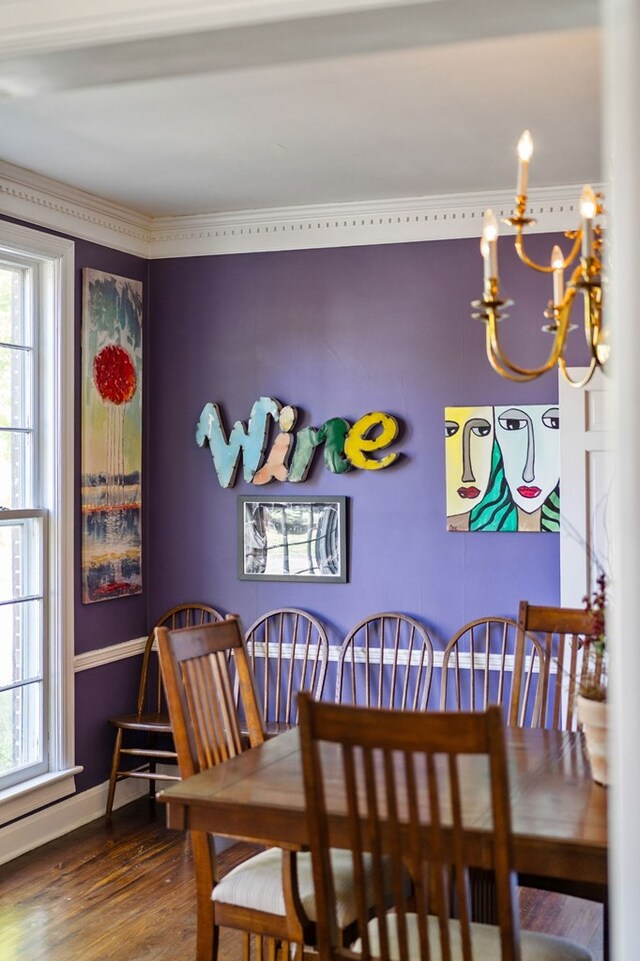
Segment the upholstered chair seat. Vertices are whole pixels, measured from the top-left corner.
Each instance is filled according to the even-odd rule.
[[[271,848],[252,857],[229,872],[214,888],[212,894],[213,901],[277,915],[285,915],[285,903],[282,882],[282,851],[277,848]],[[347,850],[331,849],[331,862],[336,894],[338,926],[343,930],[356,921],[357,911],[351,852]],[[310,921],[317,921],[311,859],[310,853],[304,852],[297,855],[298,894],[305,914]],[[365,882],[368,890],[372,885],[371,858],[364,856]],[[388,887],[391,882],[385,877]]]
[[[592,961],[592,956],[587,950],[561,937],[536,932],[520,931],[521,961]],[[471,922],[470,928],[473,957],[485,961],[501,961],[500,930],[498,926]],[[431,950],[430,961],[442,961],[441,942],[438,917],[430,916],[428,920],[429,943]],[[409,958],[421,961],[417,920],[417,915],[408,915],[407,920],[407,930]],[[449,923],[451,946],[451,961],[462,961],[463,957],[459,922],[452,919]],[[390,961],[400,961],[400,952],[398,946],[396,919],[393,915],[387,915]],[[368,926],[371,953],[373,957],[379,957],[378,919],[373,919]],[[360,942],[355,942],[354,951],[361,951]]]

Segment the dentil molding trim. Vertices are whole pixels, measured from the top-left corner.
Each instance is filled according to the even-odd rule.
[[[148,257],[151,234],[151,218],[120,205],[104,200],[86,192],[0,160],[0,214],[13,217],[75,237],[87,240],[143,257]]]
[[[509,191],[460,194],[249,210],[235,212],[154,218],[0,160],[0,215],[9,216],[148,259],[201,256],[480,237],[484,210],[490,206],[500,218],[509,216],[513,210],[513,195]],[[539,189],[531,191],[529,213],[538,221],[528,229],[532,232],[561,231],[578,227],[578,206],[581,184]]]

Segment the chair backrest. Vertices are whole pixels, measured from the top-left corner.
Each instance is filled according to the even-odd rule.
[[[341,945],[330,856],[332,812],[339,817],[352,854],[362,958],[386,961],[455,957],[465,961],[479,961],[480,955],[471,953],[469,867],[494,869],[503,961],[517,961],[519,936],[512,859],[506,753],[501,712],[496,706],[484,714],[387,711],[313,702],[303,694],[300,699],[300,724],[306,801],[316,897],[317,939],[320,961],[355,957]],[[492,813],[493,829],[477,847],[469,844],[474,825],[477,829],[479,795],[486,814]],[[451,893],[456,899],[458,921],[451,921]],[[375,921],[368,925],[370,901],[374,901]],[[413,892],[405,882],[407,868],[413,882]],[[388,912],[390,890],[395,911]],[[455,891],[449,890],[452,866]]]
[[[592,616],[583,609],[531,605],[526,601],[520,601],[518,623],[520,633],[531,632],[537,636],[544,653],[544,666],[542,682],[541,724],[545,727],[570,730],[577,727],[574,701],[581,675],[588,667],[587,659],[582,656],[581,644],[584,637],[590,635],[592,628]]]
[[[467,623],[456,632],[445,648],[442,665],[440,710],[486,711],[490,705],[500,705],[506,722],[512,726],[538,727],[541,723],[543,689],[540,681],[543,673],[544,661],[543,649],[536,638],[526,631],[519,631],[518,623],[510,618],[496,616],[476,619]]]
[[[385,612],[371,615],[354,626],[345,639],[339,652],[335,700],[337,703],[358,704],[369,707],[409,710],[426,710],[430,691],[433,669],[433,646],[426,628],[412,617],[401,613]]]
[[[264,720],[287,724],[297,723],[297,694],[303,690],[311,692],[316,700],[321,698],[326,676],[329,652],[328,639],[323,625],[311,614],[295,608],[281,608],[269,612],[255,621],[246,634],[246,645],[257,688],[261,695]]]
[[[222,619],[222,615],[211,606],[195,603],[175,606],[164,614],[156,623],[148,635],[144,651],[139,685],[137,705],[137,713],[139,717],[145,713],[159,713],[164,710],[165,702],[161,673],[159,669],[154,673],[151,669],[155,642],[155,630],[159,625],[174,629],[207,623],[211,621],[218,621]]]
[[[186,777],[216,765],[242,752],[245,745],[242,737],[229,661],[230,653],[233,660],[251,746],[264,742],[264,731],[252,677],[237,616],[233,615],[221,621],[174,630],[163,627],[156,628],[159,653],[181,776]]]

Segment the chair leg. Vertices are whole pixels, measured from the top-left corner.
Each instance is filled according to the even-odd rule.
[[[108,821],[111,817],[113,807],[117,777],[120,761],[120,754],[123,735],[123,728],[117,728],[111,767],[107,801],[105,816]]]
[[[250,936],[249,932],[243,932],[242,939],[242,961],[250,961],[251,949],[250,947],[251,943]]]
[[[204,905],[204,912],[198,904],[197,921],[196,954],[197,961],[217,961],[219,942],[219,927],[215,922],[213,904],[209,912]],[[202,914],[206,914],[205,918]]]
[[[149,772],[150,776],[149,783],[149,798],[150,802],[155,802],[156,784],[155,780],[153,776],[156,772],[156,762],[154,758],[149,758]],[[151,750],[155,749],[157,742],[156,737],[151,733],[149,744]]]

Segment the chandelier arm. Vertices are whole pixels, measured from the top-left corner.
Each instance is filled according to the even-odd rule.
[[[577,290],[573,287],[568,287],[563,304],[560,309],[558,319],[558,328],[555,334],[552,348],[546,361],[539,368],[525,368],[509,360],[503,352],[498,342],[497,327],[497,315],[495,310],[488,308],[487,333],[487,356],[493,367],[497,370],[496,364],[502,368],[526,380],[531,380],[552,369],[562,356],[568,330],[571,306]]]
[[[550,265],[537,264],[525,253],[524,246],[523,231],[522,227],[517,227],[517,235],[514,241],[516,251],[521,262],[538,272],[549,273],[553,272],[554,267]],[[571,251],[563,263],[562,269],[567,269],[576,257],[581,247],[582,235],[582,230],[578,228]]]
[[[520,375],[513,372],[501,364],[492,347],[489,325],[487,323],[486,340],[486,351],[489,362],[494,371],[504,378],[512,382],[521,383],[529,382],[537,377],[538,373],[533,373],[529,375]]]
[[[595,371],[599,365],[596,357],[594,355],[591,359],[588,370],[582,379],[575,381],[569,376],[566,364],[564,357],[560,357],[558,362],[561,373],[565,381],[572,387],[579,389],[585,386],[591,379]]]
[[[601,327],[601,287],[594,290],[583,290],[585,317],[584,315],[585,337],[592,356],[600,366],[600,361],[598,355],[598,347],[600,339]]]
[[[578,229],[575,233],[575,237],[573,246],[569,254],[563,264],[563,269],[567,269],[577,256],[580,250],[582,241],[582,229]]]
[[[535,262],[525,253],[523,245],[522,230],[519,229],[516,237],[514,243],[517,254],[519,258],[524,264],[537,271],[545,273],[551,273],[554,269],[549,265],[542,265]]]

